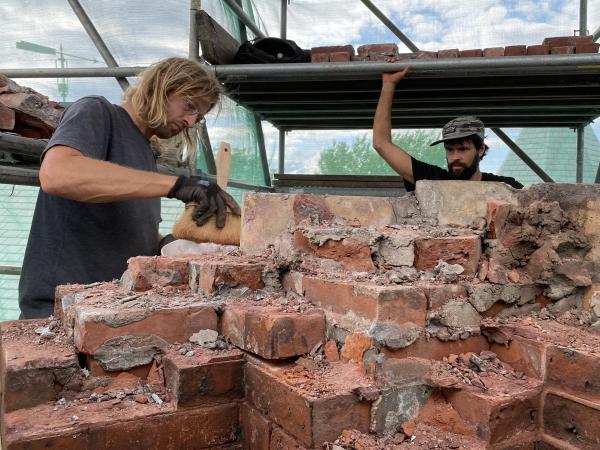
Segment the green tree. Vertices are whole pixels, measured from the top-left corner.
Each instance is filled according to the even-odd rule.
[[[321,174],[375,175],[397,175],[390,167],[377,153],[372,147],[371,134],[358,137],[349,145],[345,142],[334,141],[332,146],[323,151],[318,162],[319,169]],[[418,130],[406,133],[397,132],[392,134],[392,139],[395,144],[404,149],[416,159],[441,167],[446,167],[446,159],[444,149],[441,144],[430,148],[430,143],[438,138],[438,133],[433,131]]]

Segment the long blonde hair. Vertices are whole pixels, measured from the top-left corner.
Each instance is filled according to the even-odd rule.
[[[168,111],[168,99],[170,95],[193,98],[203,98],[211,104],[211,110],[219,101],[220,95],[224,93],[224,89],[212,71],[207,67],[197,62],[182,57],[172,57],[160,61],[150,66],[138,74],[138,80],[137,84],[127,89],[124,94],[124,101],[130,104],[138,117],[150,128],[156,128],[167,125]],[[182,132],[188,145],[188,159],[193,156],[196,145],[197,130],[185,128]]]

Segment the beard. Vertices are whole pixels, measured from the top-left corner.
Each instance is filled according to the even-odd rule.
[[[452,165],[448,164],[448,169],[452,179],[459,180],[468,180],[477,172],[480,160],[479,154],[478,156],[477,152],[471,164],[467,167],[462,165],[458,166],[463,168],[462,172],[457,173],[453,170],[453,166],[456,167],[456,164]]]

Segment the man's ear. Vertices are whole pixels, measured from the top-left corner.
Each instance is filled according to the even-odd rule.
[[[480,158],[484,155],[486,148],[485,149],[485,144],[481,144],[483,145],[478,149],[478,154]]]

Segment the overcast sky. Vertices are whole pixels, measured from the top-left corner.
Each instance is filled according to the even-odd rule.
[[[426,50],[482,48],[518,44],[539,44],[547,36],[572,35],[579,26],[579,2],[575,0],[372,0],[419,48]],[[188,43],[189,0],[101,1],[80,1],[120,65],[145,65],[167,56],[186,56]],[[15,42],[23,40],[57,49],[62,45],[69,67],[99,67],[103,65],[82,58],[102,60],[66,0],[1,0],[0,11],[3,38],[0,43],[0,68],[39,67],[54,67],[58,62],[55,56],[16,49]],[[358,0],[291,0],[288,10],[288,36],[304,48],[324,45],[351,44],[356,47],[368,43],[396,42],[402,51],[408,51],[388,29]],[[294,131],[287,135],[287,170],[309,173],[314,172],[320,151],[335,140],[349,140],[357,131],[315,132]],[[120,90],[114,79],[72,79],[69,83],[69,101],[90,94],[101,94],[115,102],[119,102]],[[255,4],[262,24],[271,36],[279,36],[279,0],[243,0]],[[506,155],[507,149],[493,134],[489,134],[488,143],[493,149],[483,162],[484,170],[494,171]],[[30,86],[54,99],[59,99],[56,79],[17,79],[20,84]],[[232,130],[223,117],[208,123],[212,140],[230,139],[232,133],[245,134],[244,130]],[[600,24],[600,0],[588,0],[588,30],[593,33]],[[277,131],[265,123],[265,136],[271,161],[276,166]],[[214,16],[223,21],[222,8],[218,0],[205,0],[201,3]],[[515,139],[519,130],[505,130]]]

